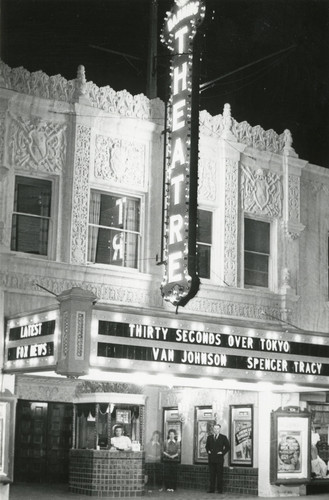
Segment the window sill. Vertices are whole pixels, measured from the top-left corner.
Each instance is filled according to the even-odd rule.
[[[110,265],[112,264],[104,264],[88,262],[87,261],[86,266],[89,268],[97,269],[102,270],[116,271],[122,273],[122,272],[127,273],[140,273],[142,272],[138,269],[129,267]]]
[[[48,261],[53,260],[50,256],[46,255],[42,255],[38,254],[21,252],[20,251],[10,250],[10,255],[19,257],[23,258],[36,259],[34,260],[40,259],[44,261],[46,260]]]

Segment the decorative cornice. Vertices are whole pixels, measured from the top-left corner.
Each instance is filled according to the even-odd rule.
[[[281,309],[279,305],[262,304],[258,302],[250,303],[244,302],[239,302],[232,298],[229,300],[224,300],[221,295],[221,298],[199,297],[197,296],[185,306],[186,311],[191,311],[198,313],[207,314],[208,318],[210,316],[232,318],[244,318],[263,321],[264,317],[264,312],[270,317],[275,317],[279,318],[281,314]]]
[[[6,271],[0,271],[0,288],[19,293],[42,293],[36,283],[56,295],[60,295],[61,293],[74,287],[79,287],[93,293],[98,299],[98,304],[107,304],[149,309],[156,309],[160,312],[166,311],[166,304],[162,302],[161,294],[156,292],[156,288],[141,288],[139,280],[134,280],[135,285],[128,286],[128,280],[115,283],[110,278],[106,284],[103,280],[97,282],[95,276],[91,274],[89,278],[79,279],[47,277],[36,274],[32,268],[31,274]],[[194,298],[184,309],[186,313],[198,314],[219,317],[233,318],[264,319],[264,311],[271,317],[280,317],[281,311],[281,303],[276,296],[264,298],[260,301],[253,296],[239,296],[239,290],[233,290],[229,294],[226,286],[224,293],[213,292],[204,288],[201,294]],[[63,327],[64,336],[62,349],[66,349],[65,333],[67,329],[64,322]]]
[[[57,295],[74,287],[78,287],[91,292],[96,296],[99,302],[140,307],[160,307],[162,303],[161,293],[154,293],[154,289],[142,289],[138,284],[138,280],[134,280],[135,286],[128,286],[127,281],[121,280],[120,284],[111,283],[109,278],[109,284],[102,282],[95,282],[95,279],[91,276],[89,281],[86,279],[63,279],[54,277],[38,275],[35,273],[14,273],[0,268],[0,287],[8,290],[20,292],[26,291],[40,293],[40,289],[37,284]]]
[[[100,87],[92,82],[87,82],[85,78],[85,71],[83,66],[79,66],[77,72],[77,78],[73,80],[67,80],[60,75],[49,76],[41,71],[31,73],[23,67],[11,68],[0,60],[0,87],[36,97],[47,99],[62,101],[70,103],[80,102],[116,115],[122,115],[128,117],[133,117],[145,120],[164,120],[164,103],[159,99],[149,100],[145,95],[141,94],[134,96],[125,90],[116,92],[110,86]]]
[[[206,111],[200,112],[200,132],[205,135],[224,139],[241,143],[259,150],[279,154],[295,154],[291,146],[292,142],[291,133],[287,130],[280,135],[271,129],[266,131],[259,125],[252,127],[248,122],[244,121],[240,123],[231,117],[229,106],[225,104],[223,115],[220,114],[213,117]]]
[[[145,120],[154,120],[161,123],[164,118],[164,103],[158,98],[150,100],[143,94],[133,95],[126,90],[116,91],[109,86],[99,87],[92,82],[86,82],[84,66],[79,66],[77,70],[77,79],[67,80],[60,75],[49,76],[41,71],[31,73],[23,67],[11,68],[0,60],[0,87],[40,98],[56,100],[71,103],[80,102],[115,115],[138,118]],[[206,111],[200,112],[200,121],[201,133],[205,135],[221,137],[227,140],[232,140],[252,147],[256,149],[276,153],[296,156],[292,146],[291,132],[287,131],[279,135],[272,129],[266,131],[259,125],[253,127],[246,121],[239,123],[231,116],[229,104],[225,104],[223,114],[212,116]]]
[[[30,95],[41,98],[50,99],[54,99],[67,102],[74,102],[75,86],[75,80],[68,81],[60,75],[50,76],[41,71],[38,71],[31,73],[23,67],[11,68],[2,61],[0,60],[0,87],[10,90],[13,90],[19,93]]]
[[[122,115],[128,117],[132,117],[146,120],[150,119],[163,120],[164,116],[164,103],[158,98],[151,101],[143,94],[136,95],[134,96],[126,90],[116,92],[109,86],[103,87],[99,87],[91,81],[86,84],[86,94],[92,106],[94,107],[116,115]]]
[[[95,393],[113,393],[136,394],[143,394],[143,387],[132,384],[122,383],[106,382],[85,380],[79,382],[76,386],[75,396],[78,396],[82,394]]]
[[[18,398],[27,399],[35,401],[48,401],[72,403],[78,382],[72,379],[58,378],[48,378],[39,376],[35,377],[31,376],[23,376],[17,375],[15,392]]]

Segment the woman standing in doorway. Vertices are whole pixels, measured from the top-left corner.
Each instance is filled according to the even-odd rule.
[[[167,491],[175,491],[177,486],[177,464],[180,459],[180,444],[177,440],[177,435],[175,429],[169,429],[167,439],[164,444],[163,458],[164,466],[164,481],[165,487]]]
[[[163,485],[163,475],[161,459],[162,457],[162,446],[160,432],[156,430],[153,433],[150,441],[146,447],[146,460],[151,464],[147,483],[150,488],[157,488],[162,491]]]

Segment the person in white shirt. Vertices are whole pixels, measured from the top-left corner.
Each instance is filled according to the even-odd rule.
[[[131,440],[128,436],[124,436],[123,434],[123,430],[122,426],[116,426],[115,429],[115,436],[111,438],[111,445],[112,449],[115,449],[119,451],[126,451],[131,450],[132,446]]]

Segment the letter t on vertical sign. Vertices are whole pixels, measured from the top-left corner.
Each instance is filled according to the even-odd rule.
[[[196,240],[197,215],[198,162],[199,122],[199,62],[200,58],[198,28],[201,24],[205,15],[205,6],[202,0],[195,1],[189,0],[175,0],[175,3],[165,20],[161,37],[162,41],[171,52],[170,84],[170,96],[168,104],[168,141],[166,145],[167,156],[164,225],[164,252],[165,272],[161,286],[162,297],[177,307],[185,305],[199,291],[199,279],[197,271]]]

